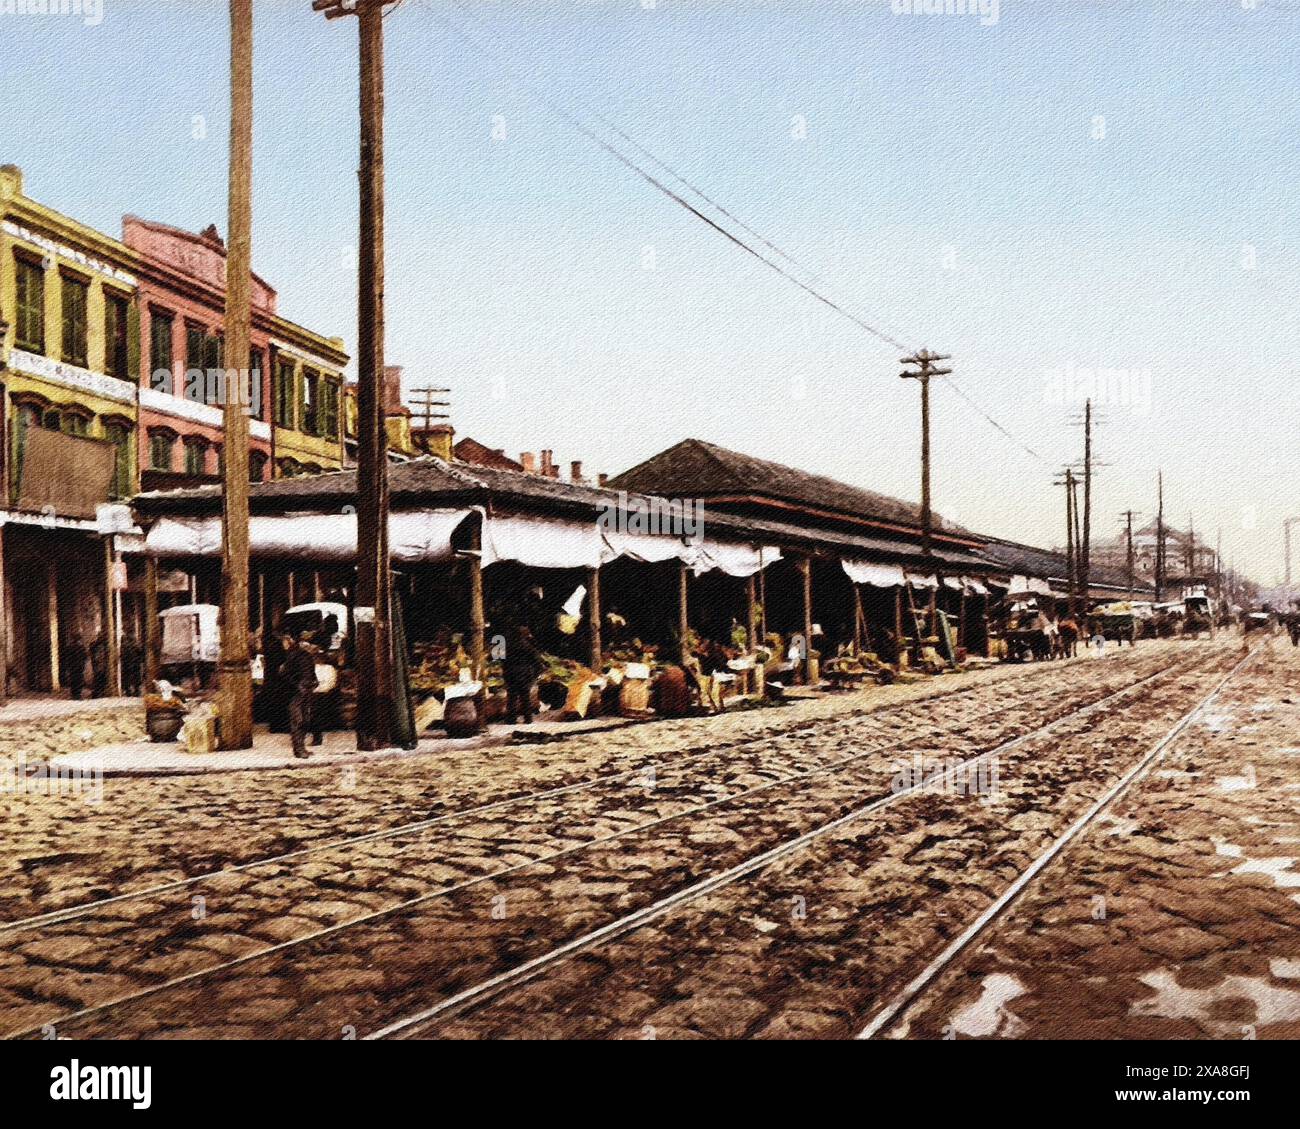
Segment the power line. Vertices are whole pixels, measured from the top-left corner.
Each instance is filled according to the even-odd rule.
[[[796,277],[709,216],[662,181],[596,133],[586,124],[539,89],[490,47],[431,7],[428,0],[422,0],[432,16],[476,50],[485,55],[541,103],[655,188],[748,254],[756,258],[821,303],[878,339],[904,353],[912,348],[830,298],[810,283]],[[822,283],[815,272],[719,203],[597,110],[587,105],[586,112],[724,217],[817,283]],[[963,401],[1000,434],[1039,462],[1048,462],[1043,456],[1000,423],[948,376],[944,381]],[[474,14],[455,0],[451,4],[490,36],[495,35]]]

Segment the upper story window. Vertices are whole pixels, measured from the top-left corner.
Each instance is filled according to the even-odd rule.
[[[171,471],[173,467],[173,452],[175,440],[175,433],[167,430],[160,429],[151,431],[149,435],[150,467],[156,470]]]
[[[174,316],[169,311],[153,308],[150,311],[150,388],[161,391],[172,392],[174,383],[174,365],[173,342]]]
[[[304,367],[302,383],[301,420],[301,429],[305,434],[314,435],[319,434],[319,393],[320,375],[314,370]]]
[[[264,363],[262,350],[253,347],[250,351],[249,366],[249,407],[251,418],[263,419],[263,367]]]
[[[90,435],[92,413],[69,409],[65,409],[61,417],[61,429],[67,434],[85,437]]]
[[[274,424],[284,428],[293,428],[295,424],[295,366],[291,360],[279,359],[276,368],[274,386]]]
[[[62,303],[62,360],[67,363],[83,367],[87,366],[88,340],[88,326],[87,315],[89,284],[87,280],[65,272],[61,277]]]
[[[114,498],[128,498],[134,491],[134,463],[131,440],[132,429],[128,423],[115,420],[104,424],[104,436],[115,448],[114,470],[111,491]]]
[[[318,417],[319,427],[316,434],[324,438],[336,440],[339,434],[339,412],[341,392],[341,380],[333,377],[323,377],[319,390],[320,401]]]
[[[187,439],[184,444],[184,470],[187,475],[201,475],[206,473],[206,464],[207,442],[202,439]]]
[[[107,374],[122,379],[130,379],[129,364],[129,300],[124,296],[105,290],[105,370]]]
[[[45,347],[45,272],[42,266],[37,262],[15,255],[16,279],[16,309],[15,346],[21,349],[43,355]]]

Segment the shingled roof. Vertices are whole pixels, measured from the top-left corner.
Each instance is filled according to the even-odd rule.
[[[573,483],[522,472],[445,461],[435,456],[425,456],[389,466],[390,497],[393,510],[423,506],[481,505],[507,511],[520,509],[591,516],[625,501],[648,499],[646,494],[583,483]],[[704,528],[723,538],[825,551],[867,559],[895,560],[922,567],[925,563],[916,544],[857,532],[820,530],[809,526],[709,509],[705,503]],[[335,510],[355,503],[357,472],[353,469],[253,484],[250,488],[250,511],[256,514]],[[195,516],[219,511],[221,494],[219,485],[139,494],[132,503],[145,520],[166,515]],[[990,564],[978,554],[953,546],[936,546],[934,557],[943,565],[964,571],[986,572]]]
[[[920,507],[904,501],[786,465],[737,452],[690,437],[609,480],[612,487],[676,497],[714,499],[761,504],[771,502],[793,507],[826,511],[830,515],[887,526],[911,532],[920,530]],[[975,536],[935,514],[933,519],[935,532],[972,540]]]

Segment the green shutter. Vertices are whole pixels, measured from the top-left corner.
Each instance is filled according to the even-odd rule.
[[[139,383],[141,376],[141,321],[138,303],[133,300],[127,306],[127,362],[128,378],[134,383]]]

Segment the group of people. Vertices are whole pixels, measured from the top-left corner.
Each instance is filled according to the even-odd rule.
[[[89,665],[91,697],[97,699],[109,694],[111,667],[109,641],[102,629],[87,646],[80,633],[74,634],[65,642],[60,654],[60,668],[62,680],[68,690],[70,699],[81,700],[87,685],[87,669]],[[143,648],[136,638],[130,633],[123,635],[120,644],[121,691],[125,696],[133,697],[140,695],[143,679]]]

